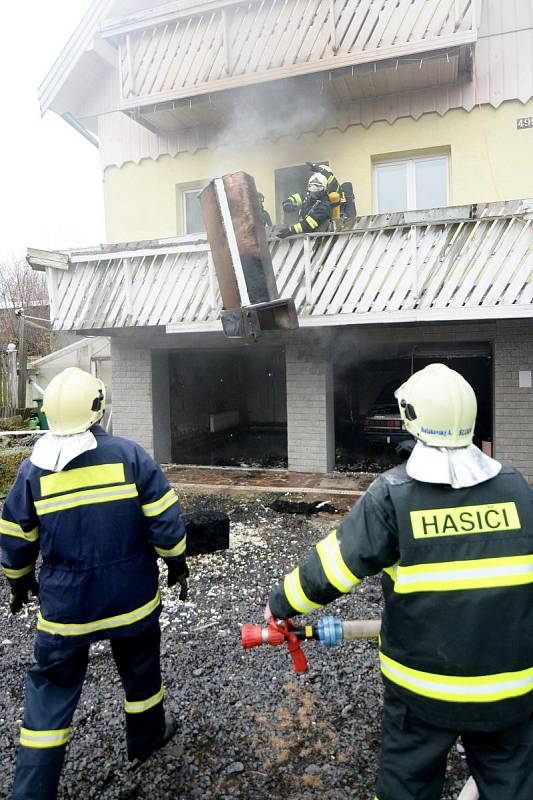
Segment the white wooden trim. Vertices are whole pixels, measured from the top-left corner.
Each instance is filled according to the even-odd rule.
[[[127,257],[122,260],[123,268],[123,278],[124,282],[126,299],[125,310],[128,315],[133,315],[133,297],[132,274],[131,262],[130,258]]]
[[[311,241],[307,235],[304,239],[304,265],[305,287],[305,299],[306,305],[312,305],[312,278],[311,269],[312,271],[311,262]]]
[[[129,31],[137,31],[150,27],[159,26],[179,19],[202,15],[207,12],[214,11],[251,2],[256,3],[261,0],[204,0],[204,2],[191,2],[186,6],[179,0],[175,2],[171,2],[161,6],[144,10],[124,17],[107,21],[101,27],[101,38],[113,38]]]
[[[86,263],[107,260],[114,260],[122,258],[135,258],[145,256],[164,255],[180,253],[208,252],[210,248],[208,244],[190,245],[185,244],[168,247],[120,251],[103,251],[99,253],[91,253],[83,255],[71,255],[69,260],[71,264],[80,263]]]
[[[299,327],[322,327],[360,324],[407,323],[470,319],[473,322],[484,319],[533,318],[533,304],[521,305],[515,304],[511,305],[486,307],[451,307],[443,309],[430,308],[430,309],[374,313],[373,312],[346,314],[340,314],[320,317],[311,315],[307,316],[299,315]]]
[[[344,67],[377,62],[415,54],[419,55],[428,52],[475,43],[477,35],[470,32],[461,32],[453,35],[405,43],[375,50],[352,53],[343,56],[338,55],[312,62],[299,63],[270,69],[263,72],[253,72],[210,81],[201,84],[182,87],[155,94],[138,96],[134,99],[116,104],[120,110],[130,110],[163,102],[218,92],[228,89],[253,85],[285,78],[333,70]]]
[[[193,333],[209,331],[210,332],[217,332],[223,330],[221,320],[214,320],[200,323],[194,323],[188,322],[171,324],[166,326],[166,334],[179,333]]]

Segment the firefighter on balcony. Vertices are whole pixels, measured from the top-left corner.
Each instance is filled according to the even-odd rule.
[[[303,197],[299,193],[291,195],[288,199],[283,202],[283,210],[288,211],[299,211],[299,221],[289,227],[282,228],[275,233],[278,238],[284,238],[295,234],[308,233],[326,229],[329,225],[333,211],[333,203],[328,196],[327,189],[327,178],[320,173],[314,173],[309,180],[307,192]],[[338,194],[334,202],[338,204]]]
[[[38,592],[39,606],[34,664],[27,674],[25,705],[12,798],[16,800],[55,800],[66,745],[71,738],[71,721],[84,684],[90,642],[108,638],[124,690],[128,758],[143,760],[172,737],[177,727],[172,716],[164,712],[160,662],[158,555],[168,566],[168,586],[180,585],[180,600],[187,597],[186,536],[177,498],[158,466],[141,447],[130,441],[109,435],[98,425],[105,410],[105,386],[100,380],[77,368],[68,368],[53,379],[45,392],[43,406],[51,431],[37,442],[30,458],[23,463],[6,500],[0,522],[1,563],[11,589],[9,604],[14,614]],[[42,558],[38,585],[34,572],[39,553]]]
[[[385,604],[381,630],[380,659],[385,690],[381,753],[375,800],[437,800],[441,795],[448,753],[460,735],[482,800],[529,800],[533,795],[533,493],[519,471],[488,457],[471,443],[476,415],[475,393],[461,375],[441,364],[432,364],[412,376],[395,392],[405,426],[417,441],[409,461],[381,475],[347,516],[270,595],[264,617],[286,618],[313,611],[353,589],[363,578],[381,572]]]

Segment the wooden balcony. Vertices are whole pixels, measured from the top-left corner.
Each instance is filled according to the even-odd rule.
[[[350,324],[525,317],[533,317],[533,200],[447,208],[363,217],[349,230],[271,241],[272,257],[280,296],[294,298],[301,326],[313,327]],[[207,242],[203,236],[184,237],[52,254],[29,250],[28,259],[33,268],[46,270],[51,304],[51,318],[55,329],[92,333],[141,328],[157,328],[166,333],[221,331],[219,318],[221,303]]]
[[[452,84],[471,72],[472,46],[477,38],[477,0],[211,0],[193,3],[181,0],[102,24],[101,35],[118,49],[119,77],[119,108],[150,127],[163,133],[210,122],[230,113],[233,106],[244,98],[231,96],[237,91],[260,84],[269,86],[267,100],[272,100],[273,83],[285,79],[300,81],[288,91],[308,90],[312,94],[338,103],[360,98],[434,85]],[[248,97],[257,100],[257,94],[248,93]]]

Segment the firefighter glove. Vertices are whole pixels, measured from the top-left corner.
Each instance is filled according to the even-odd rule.
[[[25,604],[31,602],[31,598],[27,597],[29,593],[34,596],[38,595],[39,586],[35,576],[35,571],[33,570],[20,578],[12,579],[7,578],[11,589],[8,601],[10,610],[14,614],[20,611]]]
[[[276,233],[277,238],[283,239],[291,235],[292,232],[290,228],[283,228],[279,230]]]
[[[167,564],[168,574],[167,585],[170,588],[179,583],[180,587],[179,599],[184,602],[187,598],[188,592],[188,586],[187,579],[189,576],[189,570],[184,556],[170,560],[165,559],[165,563]]]

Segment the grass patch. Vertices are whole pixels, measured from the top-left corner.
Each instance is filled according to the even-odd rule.
[[[10,448],[0,448],[0,496],[5,496],[8,492],[16,477],[17,472],[22,462],[31,455],[32,448],[24,447],[14,447]]]

